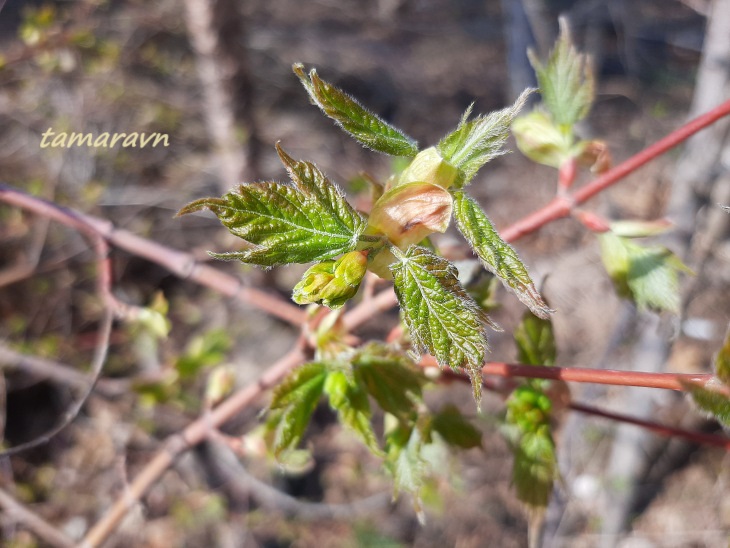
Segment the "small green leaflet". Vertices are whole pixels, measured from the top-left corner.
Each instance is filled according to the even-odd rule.
[[[664,310],[679,314],[680,302],[678,271],[692,273],[690,269],[683,264],[679,258],[664,246],[643,246],[609,231],[599,235],[603,262],[620,296],[633,300],[640,309]]]
[[[292,68],[308,93],[313,104],[317,106],[347,132],[363,145],[373,150],[396,156],[403,156],[412,157],[418,153],[417,142],[367,110],[354,99],[333,85],[320,79],[315,69],[310,70],[308,77],[302,64],[296,63]]]
[[[237,259],[243,262],[266,266],[273,266],[291,263],[304,263],[331,258],[354,249],[365,227],[365,222],[346,200],[341,191],[332,183],[312,163],[292,160],[277,143],[277,150],[290,175],[294,185],[287,185],[274,182],[245,184],[219,198],[206,198],[195,201],[181,209],[178,216],[203,209],[210,209],[233,234],[255,245],[253,248],[237,252],[211,253],[212,257],[229,260]]]
[[[519,258],[515,250],[503,240],[477,202],[461,191],[456,191],[454,195],[454,215],[458,228],[486,268],[500,279],[504,285],[513,290],[517,297],[539,318],[547,319],[552,311],[546,304],[533,283],[525,266]]]
[[[730,329],[726,335],[723,346],[715,357],[714,364],[715,374],[718,380],[713,380],[712,384],[720,385],[713,387],[704,387],[692,382],[683,383],[685,387],[692,397],[695,403],[699,408],[712,414],[724,426],[730,428],[730,398],[728,394],[730,390]]]
[[[324,385],[324,391],[328,396],[331,407],[337,411],[341,422],[356,434],[375,455],[383,456],[384,454],[380,448],[371,424],[371,410],[367,394],[359,384],[354,379],[350,379],[344,371],[335,370],[329,373]]]
[[[422,455],[424,441],[417,425],[407,425],[400,422],[396,428],[388,433],[386,437],[387,454],[386,466],[393,476],[394,482],[394,498],[398,497],[401,491],[405,491],[413,495],[415,510],[421,517],[422,513],[419,492],[425,481],[425,477],[428,472],[428,465]]]
[[[448,365],[454,369],[461,367],[466,369],[472,381],[475,400],[479,403],[481,396],[481,367],[487,347],[484,323],[491,323],[486,315],[460,285],[457,276],[457,270],[451,263],[422,247],[410,246],[404,254],[394,246],[392,250],[398,260],[390,266],[394,279],[395,291],[416,350],[430,352],[442,367]]]
[[[539,387],[532,384],[526,384],[515,389],[508,399],[505,432],[512,446],[514,458],[512,479],[519,499],[536,510],[543,510],[548,504],[554,481],[558,476],[557,462],[554,443],[550,429],[550,414],[553,406],[550,400]]]
[[[471,113],[471,105],[465,112],[456,130],[441,140],[436,147],[444,160],[459,170],[461,177],[458,187],[466,186],[484,164],[506,152],[502,148],[508,137],[511,124],[514,118],[524,105],[529,95],[534,90],[528,89],[521,94],[513,106],[468,120]]]
[[[542,319],[527,311],[513,334],[518,350],[518,361],[523,364],[552,366],[555,362],[557,351],[551,319]]]
[[[274,390],[270,409],[275,412],[268,426],[275,430],[274,447],[274,453],[277,457],[283,452],[294,449],[299,443],[322,394],[327,376],[326,366],[322,363],[315,362],[305,364],[293,370]]]
[[[355,378],[364,386],[367,391],[377,402],[383,410],[401,419],[405,419],[416,410],[416,404],[423,401],[422,388],[427,380],[421,369],[414,365],[412,361],[380,344],[372,343],[362,348],[353,358],[352,362]]]
[[[482,446],[482,433],[469,422],[455,406],[450,404],[445,406],[436,414],[432,417],[432,429],[440,435],[448,445],[464,449],[468,449]]]
[[[561,32],[557,42],[548,59],[547,65],[543,65],[532,51],[527,51],[530,61],[535,71],[542,96],[545,105],[558,125],[570,130],[574,124],[584,118],[590,110],[595,95],[595,83],[590,64],[586,56],[578,53],[572,43],[570,33],[565,20],[561,19]]]
[[[702,410],[711,414],[725,427],[730,428],[730,399],[727,395],[715,390],[709,389],[690,382],[684,382],[683,385],[692,397],[695,404]]]

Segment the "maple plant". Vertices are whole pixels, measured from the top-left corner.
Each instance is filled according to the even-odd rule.
[[[375,151],[408,159],[407,167],[382,183],[371,179],[372,206],[368,213],[357,211],[334,183],[311,162],[291,158],[278,143],[276,148],[292,182],[245,183],[218,198],[200,198],[181,209],[180,215],[208,209],[245,244],[242,250],[210,254],[214,257],[267,267],[314,262],[293,289],[292,298],[297,304],[327,307],[333,311],[313,329],[314,359],[294,369],[274,389],[266,427],[272,454],[283,463],[301,458],[300,442],[319,400],[325,397],[343,425],[353,431],[374,454],[382,458],[394,481],[395,493],[409,492],[420,513],[419,492],[429,471],[428,453],[438,444],[465,449],[482,445],[479,430],[453,406],[433,411],[424,404],[423,391],[431,382],[421,367],[433,357],[439,366],[468,375],[478,407],[484,382],[482,369],[489,350],[487,328],[500,329],[488,316],[494,284],[477,286],[461,279],[458,270],[434,245],[429,236],[446,231],[452,220],[482,265],[529,309],[514,334],[521,364],[544,368],[556,365],[556,348],[550,319],[552,312],[516,251],[498,232],[479,203],[466,192],[484,165],[505,152],[504,145],[512,130],[519,150],[533,161],[558,169],[558,197],[567,200],[580,167],[601,175],[611,168],[611,158],[605,142],[580,139],[575,126],[588,114],[594,99],[594,81],[587,58],[574,49],[565,27],[546,63],[531,55],[543,101],[530,112],[523,112],[528,97],[537,90],[526,89],[512,106],[490,114],[473,116],[470,106],[455,129],[433,146],[422,148],[411,137],[368,111],[355,99],[297,63],[292,67],[314,105],[359,143]],[[679,272],[689,272],[678,257],[664,246],[641,243],[641,239],[669,230],[667,222],[609,221],[588,210],[570,212],[600,239],[604,265],[619,295],[648,310],[679,313]],[[504,431],[514,450],[513,480],[519,499],[538,512],[545,508],[558,475],[552,427],[554,409],[570,400],[565,384],[548,378],[523,380],[507,397]],[[393,344],[372,341],[358,346],[350,345],[341,318],[341,307],[356,296],[367,271],[392,282],[405,329]],[[728,394],[730,339],[718,355],[716,387],[683,381],[700,408],[716,415],[726,426],[730,417]],[[384,439],[380,440],[373,427],[373,403],[385,413]]]

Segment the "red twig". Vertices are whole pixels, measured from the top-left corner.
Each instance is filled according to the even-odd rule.
[[[506,241],[513,241],[533,232],[550,222],[568,216],[574,206],[583,203],[636,170],[645,164],[676,146],[701,130],[711,125],[723,117],[730,115],[730,99],[709,112],[692,120],[655,143],[616,166],[569,196],[562,195],[556,197],[543,207],[499,232]]]
[[[698,444],[702,444],[711,445],[723,448],[730,452],[730,438],[701,432],[690,431],[637,418],[617,413],[602,410],[583,404],[573,402],[568,405],[573,410],[617,421],[635,425],[649,430],[659,435],[670,437],[679,437]]]
[[[682,391],[686,390],[682,382],[696,383],[702,386],[714,378],[711,374],[689,374],[655,373],[570,367],[549,367],[497,362],[488,362],[482,368],[483,374],[507,377],[538,378],[571,382],[601,384],[620,386],[630,386],[656,388]]]

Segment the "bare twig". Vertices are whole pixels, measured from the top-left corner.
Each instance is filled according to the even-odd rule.
[[[90,216],[29,195],[9,185],[0,183],[0,200],[54,220],[70,227],[85,231],[91,230],[114,246],[148,260],[165,268],[177,276],[211,288],[226,296],[234,298],[293,325],[301,325],[305,318],[304,310],[282,299],[250,287],[243,286],[241,280],[208,265],[199,262],[190,254],[175,250],[138,236],[128,231],[116,228],[111,222]]]
[[[124,496],[120,497],[103,517],[94,526],[87,534],[80,546],[86,548],[98,546],[113,532],[129,510],[134,507],[146,492],[172,464],[178,456],[207,438],[210,431],[220,426],[250,405],[267,390],[274,386],[292,369],[303,362],[305,358],[303,349],[304,341],[300,339],[299,343],[286,355],[266,370],[258,381],[237,391],[220,405],[191,424],[182,432],[170,437],[163,443],[163,447],[152,459],[125,490]]]
[[[52,546],[62,548],[73,547],[75,544],[73,540],[16,500],[4,490],[0,488],[0,504],[9,516],[21,522],[47,543]]]

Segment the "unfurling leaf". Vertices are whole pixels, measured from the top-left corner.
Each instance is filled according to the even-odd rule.
[[[515,119],[512,125],[512,131],[515,137],[518,149],[526,156],[535,162],[555,168],[559,168],[565,161],[574,156],[573,143],[574,139],[572,135],[561,130],[546,113],[540,110],[534,110],[533,112]]]
[[[449,224],[453,207],[451,194],[440,186],[424,182],[414,182],[390,188],[374,205],[368,221],[368,232],[381,233],[387,236],[391,242],[404,249],[410,245],[418,243],[434,232],[445,232]]]
[[[544,104],[550,112],[555,123],[569,129],[588,114],[594,99],[595,89],[595,82],[587,56],[578,53],[572,43],[569,30],[566,23],[561,19],[561,32],[557,42],[548,59],[547,64],[543,65],[532,51],[527,52],[536,74]]]
[[[274,412],[270,427],[275,429],[274,452],[277,456],[285,451],[293,449],[298,445],[321,396],[327,376],[325,364],[315,362],[302,365],[291,372],[274,390],[270,409]]]
[[[400,492],[404,491],[412,494],[416,511],[421,514],[421,502],[419,492],[424,483],[428,469],[428,465],[422,455],[424,441],[417,425],[407,425],[399,422],[396,427],[386,434],[386,466],[393,476],[394,484],[394,497],[398,496]]]
[[[700,409],[712,415],[725,427],[730,428],[730,397],[725,393],[690,382],[683,382],[684,387],[691,395],[694,402]],[[724,386],[725,390],[727,390],[727,386]]]
[[[541,511],[547,506],[554,482],[558,475],[557,460],[555,454],[555,447],[550,428],[550,413],[552,409],[551,401],[540,388],[530,385],[524,385],[516,389],[507,401],[507,434],[512,445],[514,456],[513,473],[512,477],[519,499],[534,509]]]
[[[482,433],[469,422],[455,406],[451,405],[447,405],[432,417],[432,429],[440,435],[448,445],[464,449],[468,449],[482,446]]]
[[[421,369],[410,360],[401,354],[393,351],[382,345],[372,343],[362,348],[352,359],[352,363],[355,377],[375,400],[384,411],[402,419],[408,417],[416,408],[416,404],[423,401],[422,388],[427,380]]]
[[[513,335],[518,349],[518,359],[520,363],[531,365],[541,365],[550,366],[554,365],[556,357],[556,344],[551,320],[539,318],[527,311],[523,316],[522,320],[515,330]]]
[[[502,148],[508,137],[510,127],[514,118],[524,105],[529,95],[534,90],[525,90],[512,106],[486,115],[481,115],[472,120],[468,119],[471,113],[471,106],[464,114],[456,130],[441,140],[437,146],[438,151],[444,160],[458,169],[461,175],[455,186],[462,187],[470,181],[484,164],[506,152]]]
[[[328,396],[331,407],[337,411],[341,422],[356,434],[375,455],[384,455],[379,445],[371,424],[371,411],[367,393],[354,379],[349,378],[345,371],[332,371],[327,376],[324,386],[324,391]]]
[[[310,96],[310,100],[347,132],[363,145],[373,150],[396,156],[415,156],[418,151],[417,142],[367,110],[354,99],[335,86],[319,78],[314,68],[307,75],[302,64],[297,63],[292,67]]]
[[[525,266],[519,258],[515,250],[503,240],[477,202],[461,191],[454,193],[454,215],[458,228],[486,268],[500,279],[504,285],[511,289],[522,302],[538,317],[547,319],[552,311],[545,303],[535,286]]]
[[[336,261],[326,261],[312,266],[303,274],[302,279],[293,289],[293,300],[299,304],[317,303],[335,309],[342,307],[348,300],[354,297],[367,270],[367,252],[353,251],[344,255]]]
[[[190,203],[180,211],[179,215],[209,208],[233,234],[256,246],[239,252],[211,253],[213,257],[224,259],[237,259],[243,262],[266,266],[273,266],[291,263],[304,263],[331,258],[354,249],[365,227],[365,222],[346,200],[341,191],[332,183],[312,163],[292,160],[277,144],[277,150],[293,181],[293,186],[273,182],[245,184],[219,198],[205,198]]]
[[[485,324],[491,321],[459,284],[456,268],[446,260],[421,247],[411,246],[404,254],[393,247],[397,260],[390,268],[394,277],[395,291],[414,345],[417,351],[426,351],[433,355],[442,367],[447,365],[455,369],[461,367],[466,369],[472,381],[475,400],[480,402],[482,381],[481,367],[487,347]]]
[[[617,292],[622,297],[632,300],[639,307],[643,309],[664,310],[675,313],[679,313],[680,301],[678,271],[691,272],[676,255],[663,246],[642,246],[628,239],[617,236],[614,232],[610,231],[599,234],[603,261],[607,271],[612,279]]]

